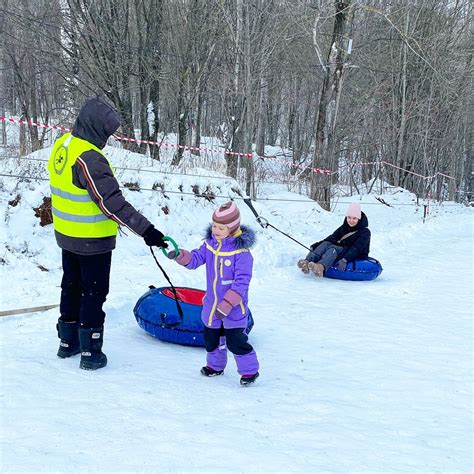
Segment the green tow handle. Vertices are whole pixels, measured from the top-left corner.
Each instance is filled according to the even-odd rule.
[[[174,239],[169,236],[164,236],[163,239],[164,241],[168,241],[169,242],[173,245],[175,253],[174,259],[176,259],[179,255],[179,249],[177,244],[174,240]],[[168,256],[168,251],[163,247],[161,247],[161,249],[163,253],[167,258]]]

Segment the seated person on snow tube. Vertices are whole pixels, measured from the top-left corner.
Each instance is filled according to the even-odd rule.
[[[370,231],[368,228],[368,221],[367,217],[361,210],[360,204],[353,203],[349,205],[342,225],[322,241],[316,242],[310,246],[310,251],[305,258],[298,261],[297,266],[306,274],[312,272],[318,277],[323,277],[324,272],[336,262],[338,262],[337,267],[339,271],[345,271],[347,263],[355,260],[368,258],[370,243]]]

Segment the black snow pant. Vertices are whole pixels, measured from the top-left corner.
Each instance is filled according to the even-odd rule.
[[[112,251],[95,255],[80,255],[62,249],[63,278],[61,284],[61,295],[60,308],[61,320],[68,322],[80,322],[82,328],[100,328],[104,326],[105,314],[102,308],[109,291],[109,285]]]
[[[219,345],[221,335],[226,337],[226,345],[230,352],[236,355],[246,355],[253,351],[253,347],[248,341],[248,337],[243,328],[238,328],[226,329],[222,328],[218,329],[209,328],[205,326],[204,329],[204,336],[205,348],[207,352],[213,352]]]

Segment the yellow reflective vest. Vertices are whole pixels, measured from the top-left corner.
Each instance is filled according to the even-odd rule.
[[[101,150],[89,142],[67,133],[55,142],[48,164],[52,201],[53,226],[56,231],[67,236],[79,238],[96,238],[116,236],[118,226],[116,222],[105,215],[91,198],[87,190],[78,187],[73,184],[72,168],[81,154],[92,149],[99,153],[107,159]]]

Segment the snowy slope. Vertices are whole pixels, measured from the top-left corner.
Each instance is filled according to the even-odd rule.
[[[113,258],[111,292],[108,299],[104,349],[110,365],[96,373],[78,370],[78,357],[62,361],[55,356],[58,341],[54,327],[58,310],[0,318],[1,332],[1,472],[134,472],[231,472],[472,473],[472,416],[473,210],[452,204],[434,205],[425,224],[410,192],[400,191],[383,199],[394,207],[383,206],[374,196],[352,197],[361,201],[372,231],[372,255],[381,261],[385,272],[374,282],[348,282],[304,276],[294,265],[306,250],[274,230],[260,228],[248,208],[239,200],[244,222],[257,230],[254,273],[249,300],[256,323],[250,338],[261,361],[261,376],[254,387],[241,388],[232,357],[224,376],[208,380],[198,373],[205,360],[205,350],[164,343],[149,336],[136,323],[131,309],[150,284],[167,285],[141,238],[131,235],[120,237]],[[47,182],[20,183],[3,177],[0,189],[1,218],[0,235],[5,247],[0,268],[2,285],[0,310],[59,302],[60,253],[55,244],[51,226],[41,228],[32,211],[47,193]],[[125,191],[127,198],[160,228],[187,249],[198,246],[216,203],[177,191],[180,184],[186,192],[194,183],[236,196],[229,188],[237,183],[211,172],[217,179],[123,172],[119,180],[138,182],[145,189],[160,181],[171,193]],[[270,223],[307,245],[330,234],[342,221],[349,198],[342,199],[331,214],[300,196],[283,191],[271,192],[254,205]],[[175,284],[203,288],[204,270],[188,271],[156,254]],[[22,197],[17,207],[7,205],[19,192]],[[25,168],[4,162],[4,171]]]

